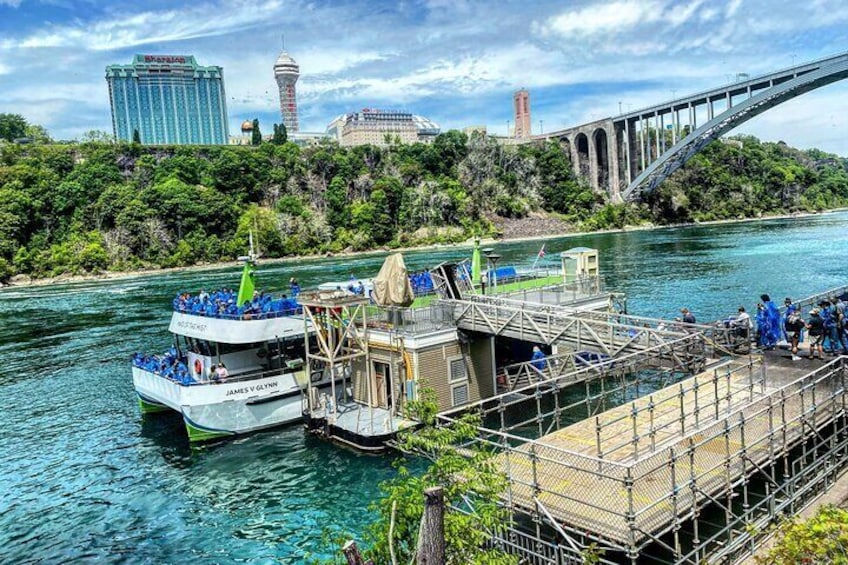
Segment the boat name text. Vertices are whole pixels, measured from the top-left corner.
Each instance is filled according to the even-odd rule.
[[[237,388],[226,391],[226,396],[228,396],[240,394],[244,394],[263,391],[278,387],[279,386],[277,382],[270,382],[268,383],[260,384]]]
[[[207,327],[207,323],[202,323],[194,322],[186,320],[177,320],[177,327],[181,329],[187,329],[194,330],[200,332],[205,332]]]

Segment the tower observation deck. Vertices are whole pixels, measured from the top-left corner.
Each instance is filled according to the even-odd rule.
[[[296,91],[296,83],[299,77],[299,67],[293,58],[289,55],[287,51],[283,51],[275,62],[274,69],[275,78],[279,89],[281,115],[283,123],[289,132],[299,132]]]

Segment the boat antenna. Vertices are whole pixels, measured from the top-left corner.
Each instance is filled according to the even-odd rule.
[[[254,251],[253,231],[251,229],[249,232],[249,250],[247,255],[243,255],[238,257],[238,261],[241,262],[252,265],[256,263],[258,256]]]
[[[253,297],[255,285],[255,266],[257,257],[254,252],[253,234],[252,229],[249,233],[249,254],[245,256],[241,256],[237,259],[245,264],[244,265],[237,300],[237,305],[244,305],[245,301],[250,301]]]
[[[256,232],[256,248],[255,259],[258,259],[261,255],[261,251],[259,241],[259,230],[258,230],[256,217],[254,216],[253,220],[254,226],[254,230],[252,230]],[[251,248],[251,255],[253,255],[253,252]],[[252,237],[252,231],[251,234]]]

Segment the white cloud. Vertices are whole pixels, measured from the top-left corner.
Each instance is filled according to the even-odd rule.
[[[185,8],[133,14],[117,14],[111,18],[92,23],[79,21],[64,25],[48,26],[46,30],[37,32],[12,45],[21,48],[65,48],[72,47],[97,51],[117,50],[138,46],[224,35],[267,23],[270,17],[282,17],[284,12],[282,0],[266,0],[256,5],[230,0],[219,4],[200,4]],[[223,12],[227,17],[210,17]]]
[[[621,0],[613,2],[596,4],[576,10],[564,12],[554,17],[545,25],[541,26],[541,32],[545,35],[582,36],[622,31],[634,27],[638,24],[644,24],[658,20],[661,16],[664,6],[654,1]]]
[[[729,19],[730,18],[734,17],[742,4],[742,0],[730,0],[727,4],[725,8],[725,17]]]
[[[547,0],[526,4],[517,18],[515,4],[469,0],[422,0],[398,3],[369,3],[364,0],[315,3],[308,0],[201,0],[158,10],[119,0],[87,19],[17,24],[15,19],[0,39],[0,98],[5,106],[65,137],[74,137],[86,128],[109,128],[108,94],[102,71],[108,63],[127,63],[140,48],[158,52],[194,54],[200,63],[224,66],[230,119],[278,117],[279,102],[272,67],[280,49],[279,35],[285,31],[289,51],[302,67],[298,90],[303,128],[320,129],[338,113],[372,105],[402,108],[431,117],[447,128],[487,122],[502,130],[511,113],[511,92],[523,86],[531,90],[535,124],[544,119],[545,130],[558,129],[617,113],[619,100],[633,109],[669,99],[673,88],[679,96],[725,83],[735,72],[762,73],[823,56],[845,49],[843,21],[848,21],[848,5],[834,0],[788,5],[762,0],[646,0],[578,1],[573,4]],[[834,127],[809,114],[807,121],[797,121],[812,106],[804,105],[790,115],[779,107],[750,123],[773,138],[783,131],[786,142],[814,145],[820,135],[828,150],[845,145],[833,135]],[[4,10],[13,17],[25,9]]]

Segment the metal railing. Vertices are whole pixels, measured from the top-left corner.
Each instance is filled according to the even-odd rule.
[[[655,325],[632,325],[617,323],[612,314],[601,313],[597,316],[590,316],[560,307],[492,297],[473,297],[460,301],[443,300],[442,303],[454,305],[454,318],[458,327],[493,335],[499,335],[543,344],[566,343],[575,346],[577,350],[590,349],[611,356],[647,348],[679,338],[686,333],[683,329],[668,325],[667,321],[657,320]]]
[[[186,387],[214,385],[250,381],[264,378],[280,376],[295,373],[298,371],[283,368],[269,369],[257,369],[241,373],[230,374],[225,378],[221,380],[215,380],[207,378],[207,375],[196,376],[192,374],[192,382],[187,383],[164,375],[160,372],[152,371],[137,365],[132,365],[137,369],[156,376],[173,382],[178,385]],[[306,389],[305,383],[300,388]]]
[[[366,310],[369,330],[380,330],[389,331],[400,334],[412,335],[433,332],[456,327],[453,317],[453,311],[451,307],[441,302],[436,302],[429,305],[420,307],[385,307],[374,305],[367,305]]]
[[[572,304],[591,299],[596,299],[606,291],[603,282],[599,276],[585,277],[572,281],[544,284],[545,279],[551,278],[551,276],[543,277],[528,277],[522,280],[538,279],[540,282],[539,286],[527,286],[526,288],[512,289],[507,285],[502,288],[495,288],[492,293],[487,286],[487,294],[482,296],[509,299],[519,301],[549,304]]]
[[[713,505],[726,509],[726,523],[714,538],[732,542],[741,535],[733,527],[750,514],[754,495],[747,490],[750,477],[765,478],[773,505],[766,509],[767,521],[777,516],[775,504],[798,497],[800,477],[822,464],[833,477],[835,465],[845,467],[843,426],[846,413],[845,375],[848,358],[842,357],[779,388],[768,388],[756,361],[709,377],[687,380],[614,414],[588,421],[589,435],[583,435],[586,421],[536,441],[494,429],[480,429],[474,444],[494,455],[509,479],[503,502],[517,510],[534,514],[537,499],[541,498],[560,526],[636,556],[649,543],[662,544],[661,535],[677,534],[684,524],[695,531],[695,548],[689,556],[683,555],[679,543],[674,550],[678,562],[697,562],[707,554],[706,539],[698,540],[698,520],[702,507]],[[726,502],[738,496],[744,501],[742,517]],[[811,484],[832,480],[815,475]],[[774,495],[780,490],[788,499]],[[614,432],[629,428],[631,433]]]
[[[208,314],[204,312],[195,312],[174,308],[173,311],[180,314],[199,317],[237,321],[264,320],[285,317],[292,317],[301,316],[303,312],[302,306],[295,309],[290,309],[282,311],[274,312],[247,313],[238,315],[222,313]]]

